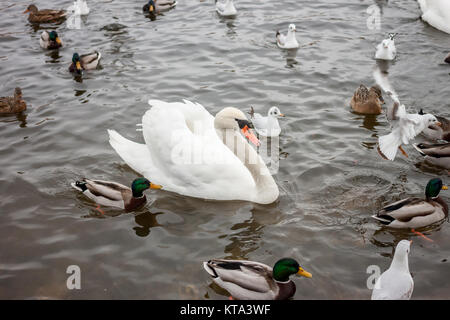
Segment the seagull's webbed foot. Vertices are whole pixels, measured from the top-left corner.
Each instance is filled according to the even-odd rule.
[[[408,158],[409,156],[408,155],[402,147],[403,146],[399,146],[399,150],[401,151],[404,156]]]

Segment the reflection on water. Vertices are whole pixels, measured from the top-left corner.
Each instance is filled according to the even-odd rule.
[[[146,237],[150,234],[150,230],[151,228],[161,226],[156,219],[159,214],[154,214],[148,211],[143,213],[142,213],[135,216],[135,222],[140,226],[138,227],[132,227],[138,237]]]
[[[19,127],[24,128],[27,126],[27,116],[26,112],[27,111],[19,113],[10,115],[0,115],[0,122],[8,123],[15,122],[19,122]],[[26,107],[29,108],[29,106]]]
[[[295,67],[293,66],[299,62],[295,59],[297,54],[298,48],[294,48],[296,49],[290,49],[284,50],[284,51],[286,55],[286,67],[291,67],[289,68]]]
[[[58,49],[53,49],[55,50],[49,50],[46,54],[47,56],[51,58],[51,60],[47,60],[46,63],[59,63],[62,61],[58,60],[63,57],[60,54]]]

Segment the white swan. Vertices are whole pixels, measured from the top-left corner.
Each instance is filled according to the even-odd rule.
[[[269,109],[267,118],[258,113],[255,113],[253,107],[251,107],[251,111],[248,113],[251,115],[251,119],[256,131],[262,136],[269,137],[275,137],[280,135],[281,129],[278,121],[278,117],[284,117],[279,108],[274,106]]]
[[[279,192],[278,187],[262,159],[239,132],[243,132],[254,144],[260,143],[249,128],[250,124],[243,112],[235,108],[225,108],[218,113],[215,118],[200,104],[184,100],[184,102],[169,103],[157,100],[150,100],[151,109],[146,112],[142,119],[142,125],[145,144],[135,143],[123,137],[114,130],[108,130],[111,145],[125,162],[134,170],[146,177],[151,177],[154,182],[163,185],[166,190],[193,197],[218,200],[244,200],[264,204],[272,203],[278,198]]]
[[[418,0],[420,7],[422,11],[422,20],[423,20],[435,28],[450,34],[450,1],[446,0]]]
[[[292,49],[300,47],[295,36],[296,32],[296,28],[295,24],[290,24],[288,28],[288,30],[287,35],[284,35],[277,31],[276,36],[277,44],[279,48],[284,49]]]
[[[216,4],[216,11],[222,16],[226,16],[224,17],[231,16],[235,16],[237,13],[237,11],[234,5],[234,4],[233,0],[225,0],[225,2],[221,2],[217,0],[215,0]]]
[[[395,34],[390,33],[388,39],[384,39],[380,44],[378,44],[375,56],[376,59],[385,60],[391,60],[395,59],[396,55],[396,49],[394,40]]]
[[[397,245],[391,265],[377,280],[375,284],[375,287],[372,292],[371,300],[409,300],[412,294],[414,287],[414,282],[409,271],[408,256],[410,249],[410,241],[405,240],[401,240]]]

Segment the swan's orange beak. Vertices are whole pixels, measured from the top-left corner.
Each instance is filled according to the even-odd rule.
[[[241,130],[244,136],[249,139],[249,141],[253,143],[255,146],[259,146],[260,144],[260,142],[254,133],[252,129],[250,129],[246,124]]]
[[[442,123],[440,122],[436,122],[436,125],[440,127],[442,126]]]

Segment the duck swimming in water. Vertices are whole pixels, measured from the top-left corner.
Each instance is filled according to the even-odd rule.
[[[145,204],[147,200],[143,192],[148,189],[161,189],[162,187],[154,184],[144,178],[137,178],[132,183],[130,188],[116,182],[97,180],[84,179],[80,181],[77,181],[71,184],[73,188],[81,192],[96,203],[103,206],[114,207],[131,211]]]
[[[381,114],[382,110],[382,104],[384,104],[384,100],[382,96],[381,89],[377,86],[372,86],[369,91],[365,85],[361,84],[359,88],[355,92],[352,98],[350,103],[352,110],[358,113],[363,114],[370,114],[376,115]]]
[[[22,100],[22,93],[21,88],[17,87],[14,92],[14,96],[12,97],[0,97],[0,114],[7,114],[18,113],[26,110],[26,104],[24,100]]]
[[[73,73],[81,74],[83,70],[91,70],[96,69],[98,65],[101,58],[101,54],[97,51],[94,52],[89,54],[81,55],[81,57],[78,53],[74,53],[72,59],[72,63],[69,68],[69,71]]]
[[[33,4],[32,4],[28,6],[28,8],[23,12],[25,13],[29,13],[28,21],[32,23],[46,23],[62,21],[62,20],[66,19],[66,14],[67,14],[65,10],[54,10],[48,9],[38,10],[38,8]]]
[[[56,49],[61,48],[63,44],[56,31],[46,32],[48,31],[43,31],[40,38],[40,46],[44,49]]]
[[[208,273],[216,284],[230,293],[233,298],[241,300],[285,300],[290,298],[296,293],[296,286],[294,282],[288,278],[292,275],[299,275],[308,278],[312,277],[311,273],[304,270],[297,261],[291,258],[284,258],[277,261],[273,268],[259,262],[240,260],[232,260],[214,259],[203,263],[203,267]]]
[[[440,221],[447,217],[448,213],[448,207],[445,201],[439,197],[440,190],[448,190],[448,187],[444,185],[440,178],[434,178],[429,181],[425,189],[426,198],[422,199],[417,197],[410,197],[391,204],[383,208],[382,210],[372,217],[383,224],[392,228],[412,228],[414,229],[424,227]]]

